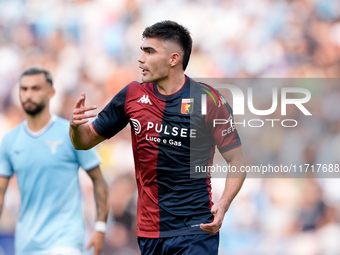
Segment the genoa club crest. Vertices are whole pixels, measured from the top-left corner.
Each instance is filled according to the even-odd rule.
[[[181,109],[181,113],[184,114],[191,114],[193,111],[194,102],[194,98],[183,98],[182,100]]]

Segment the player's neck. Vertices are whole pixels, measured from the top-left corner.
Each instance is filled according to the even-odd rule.
[[[31,131],[36,132],[40,131],[42,129],[47,125],[51,118],[51,114],[49,111],[48,105],[46,105],[45,109],[44,109],[39,113],[33,116],[29,115],[27,115],[27,121],[28,127]]]
[[[186,80],[186,75],[185,77],[184,73],[179,73],[177,74],[169,75],[166,79],[157,81],[157,88],[160,93],[164,95],[170,95],[175,93],[180,90],[183,86]]]

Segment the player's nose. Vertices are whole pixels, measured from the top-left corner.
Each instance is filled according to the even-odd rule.
[[[139,56],[138,61],[140,63],[145,63],[145,61],[144,52]]]
[[[29,89],[28,89],[24,91],[23,94],[24,97],[27,101],[27,99],[31,99],[32,97],[32,91]]]

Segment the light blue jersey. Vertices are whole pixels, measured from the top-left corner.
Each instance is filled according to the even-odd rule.
[[[16,173],[21,197],[21,203],[20,216],[16,227],[15,246],[17,255],[36,255],[56,247],[74,247],[82,250],[85,226],[82,208],[78,172],[80,166],[85,170],[90,170],[101,164],[95,150],[81,151],[75,150],[70,140],[68,132],[69,128],[69,122],[54,115],[47,126],[37,133],[34,133],[28,129],[26,121],[22,123],[5,135],[0,146],[0,175],[9,177]]]

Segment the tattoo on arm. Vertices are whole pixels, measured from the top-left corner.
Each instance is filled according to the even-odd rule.
[[[0,177],[0,216],[2,215],[3,209],[4,199],[8,184],[9,180],[9,176],[8,178],[6,177]]]
[[[100,178],[96,179],[93,179],[94,193],[95,200],[96,204],[97,214],[97,220],[100,221],[106,221],[108,213],[108,203],[107,205],[108,199],[108,189],[107,184],[103,178],[99,179]]]

